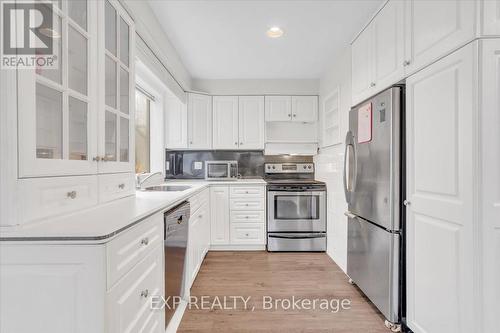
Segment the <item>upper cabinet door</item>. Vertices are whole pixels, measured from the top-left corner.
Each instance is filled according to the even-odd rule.
[[[318,96],[292,96],[292,121],[309,122],[316,122],[318,119]]]
[[[188,147],[187,120],[187,104],[183,103],[176,97],[172,96],[166,100],[166,114],[165,120],[166,122],[165,127],[166,131],[165,136],[167,149],[184,149]]]
[[[482,26],[482,34],[486,36],[500,36],[500,1],[496,0],[483,0],[482,5],[482,9],[483,13],[482,18],[483,19]]]
[[[100,117],[99,122],[100,134],[99,154],[101,162],[99,166],[99,173],[126,172],[133,172],[135,168],[135,152],[134,147],[135,117],[134,113],[135,105],[135,93],[134,59],[135,31],[133,21],[117,0],[98,1],[100,29],[98,33],[100,46],[99,51],[100,95]]]
[[[239,96],[239,149],[264,149],[265,126],[264,113],[264,96]]]
[[[469,0],[438,0],[430,1],[411,0],[405,1],[406,9],[406,51],[407,73],[412,73],[435,61],[475,38],[475,30],[476,2]]]
[[[213,96],[213,149],[237,149],[239,144],[238,141],[238,96]]]
[[[292,117],[291,110],[291,96],[265,96],[265,109],[266,121],[290,121]]]
[[[373,58],[373,26],[371,23],[357,38],[352,44],[352,65],[352,105],[357,104],[371,95],[371,92],[376,85],[374,81]]]
[[[191,149],[212,149],[212,97],[206,95],[190,93],[188,96],[188,147]]]
[[[404,2],[397,0],[390,0],[377,15],[372,23],[373,27],[373,54],[375,90],[380,91],[399,81],[404,78]]]
[[[93,174],[97,173],[97,163],[93,160],[97,155],[97,104],[96,90],[94,84],[97,65],[95,56],[97,47],[96,34],[97,9],[95,1],[62,1],[46,7],[53,12],[54,22],[53,30],[60,38],[53,38],[53,49],[58,61],[57,67],[52,69],[44,67],[18,70],[18,144],[19,178],[30,177]]]

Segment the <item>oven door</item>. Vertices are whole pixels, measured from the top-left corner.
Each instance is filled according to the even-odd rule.
[[[268,191],[268,232],[326,232],[326,191],[299,191],[295,192],[283,191]]]

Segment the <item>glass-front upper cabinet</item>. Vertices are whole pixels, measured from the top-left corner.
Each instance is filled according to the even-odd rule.
[[[94,87],[97,79],[97,1],[89,0],[62,0],[41,4],[37,7],[53,21],[44,22],[37,29],[36,33],[52,42],[53,66],[48,66],[41,61],[33,67],[18,69],[18,118],[19,174],[20,178],[27,177],[92,174],[97,172],[97,124],[98,118],[97,105],[97,91]],[[41,57],[37,48],[34,57]]]
[[[135,155],[134,148],[134,102],[133,104],[135,82],[134,75],[133,49],[135,32],[133,22],[117,0],[104,0],[99,2],[99,20],[103,29],[99,36],[100,52],[99,75],[100,87],[99,91],[100,109],[100,141],[98,146],[100,163],[98,172],[133,172]]]

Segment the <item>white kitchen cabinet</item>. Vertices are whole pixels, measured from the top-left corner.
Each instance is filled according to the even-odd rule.
[[[188,146],[188,128],[187,124],[188,120],[187,111],[187,104],[183,103],[176,97],[172,97],[166,99],[165,124],[165,141],[166,139],[165,147],[168,149],[186,149]]]
[[[353,105],[358,103],[370,96],[375,86],[375,82],[373,82],[373,26],[369,24],[356,39],[352,44],[351,48],[352,56],[352,103]]]
[[[372,21],[373,28],[373,81],[375,84],[374,90],[381,91],[404,78],[405,71],[404,60],[404,45],[404,1],[394,0],[390,0]]]
[[[100,173],[127,172],[135,172],[135,120],[134,116],[135,102],[135,81],[134,68],[135,30],[133,21],[126,11],[117,0],[106,0],[98,2],[98,23],[100,27],[98,35],[99,51],[98,77],[99,101],[99,139],[97,160],[101,162],[98,169]]]
[[[352,44],[352,94],[353,104],[356,104],[397,82],[404,78],[405,45],[404,34],[404,1],[391,0],[387,2],[371,23],[365,29]]]
[[[489,36],[500,36],[500,1],[496,0],[482,0],[482,35]]]
[[[264,96],[239,96],[239,126],[238,124],[239,131],[239,148],[245,150],[254,149],[263,150],[264,148],[265,132],[265,121]]]
[[[190,93],[188,95],[188,147],[191,149],[212,149],[212,97],[207,95]]]
[[[229,186],[214,186],[210,188],[210,191],[211,231],[210,229],[211,239],[211,245],[225,245],[229,243],[229,190]]]
[[[306,122],[312,123],[317,122],[318,118],[318,96],[291,96],[291,106],[292,119],[293,121]]]
[[[97,173],[98,164],[94,159],[97,155],[98,119],[98,102],[96,86],[97,74],[97,65],[96,57],[98,44],[96,36],[103,31],[97,29],[97,17],[98,3],[94,1],[81,2],[80,13],[86,20],[78,20],[70,14],[69,2],[64,1],[61,11],[54,12],[54,29],[62,38],[54,40],[54,49],[59,61],[59,69],[22,69],[17,71],[18,133],[18,169],[20,178],[31,177],[91,174]]]
[[[481,60],[480,83],[481,89],[480,94],[481,104],[479,129],[480,137],[479,161],[481,166],[480,173],[480,204],[479,208],[482,218],[482,241],[478,243],[483,255],[482,280],[476,284],[482,286],[483,302],[482,317],[476,321],[484,324],[483,328],[476,330],[484,332],[495,332],[498,328],[498,309],[500,309],[500,264],[500,206],[500,105],[500,39],[481,40]]]
[[[237,149],[239,146],[239,136],[238,132],[239,128],[238,113],[238,96],[213,96],[213,149]]]
[[[405,32],[406,36],[405,55],[405,60],[407,64],[407,73],[412,73],[428,65],[470,41],[475,38],[476,6],[477,2],[472,0],[438,0],[430,1],[408,0],[404,2],[406,6],[405,15]]]
[[[479,320],[474,320],[475,268],[478,260],[475,256],[477,217],[474,206],[475,202],[477,147],[476,129],[477,123],[477,42],[466,46],[415,74],[407,79],[406,94],[407,199],[409,203],[406,209],[407,223],[407,324],[416,333],[426,332],[463,333],[485,330],[476,329]],[[426,13],[433,18],[435,10],[445,18],[443,24],[447,24],[445,10],[456,13],[455,2],[449,1],[450,5],[438,4],[435,9],[429,1]],[[498,121],[491,139],[498,138]],[[498,70],[498,63],[491,62],[492,69]],[[495,113],[491,113],[492,119],[498,116],[498,104]],[[419,11],[427,6],[414,4]],[[494,172],[498,176],[498,169],[488,164]],[[489,196],[491,204],[499,197]],[[498,191],[498,182],[494,186],[491,178],[487,180],[492,184]],[[495,150],[487,143],[488,153]],[[491,74],[489,84],[494,80]],[[498,275],[498,265],[494,266]],[[498,279],[494,284],[498,288]],[[489,57],[496,57],[490,52]],[[436,28],[437,36],[440,30]]]
[[[267,122],[278,121],[289,121],[292,119],[291,108],[291,96],[265,96],[265,117]]]

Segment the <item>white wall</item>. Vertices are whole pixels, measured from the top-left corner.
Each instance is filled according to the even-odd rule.
[[[136,25],[136,30],[139,35],[145,39],[145,41],[152,50],[160,59],[170,72],[180,84],[185,91],[191,90],[191,76],[172,44],[163,30],[155,15],[149,5],[143,0],[120,0],[134,20]]]
[[[347,209],[347,205],[345,199],[343,186],[344,138],[348,128],[348,113],[350,109],[351,99],[351,53],[349,45],[346,50],[332,65],[325,73],[320,82],[320,103],[319,107],[320,113],[320,124],[322,120],[323,102],[325,97],[332,93],[338,86],[340,90],[340,130],[342,143],[327,147],[320,148],[320,153],[313,158],[316,165],[316,178],[326,182],[328,191],[328,206],[327,217],[328,221],[327,232],[327,237],[328,241],[327,252],[338,265],[345,271],[347,263],[347,218],[343,215]]]
[[[260,80],[256,79],[193,79],[192,84],[193,90],[208,93],[214,95],[261,95],[270,94],[293,95],[318,95],[319,91],[319,80],[315,79],[264,79]]]

